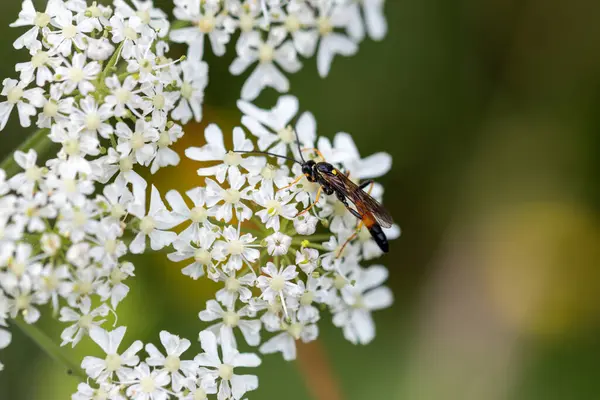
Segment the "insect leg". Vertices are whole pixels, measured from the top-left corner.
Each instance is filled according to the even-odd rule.
[[[361,220],[356,231],[347,239],[338,252],[338,255],[337,253],[336,258],[340,258],[343,252],[349,243],[355,239],[358,236],[359,232],[363,225],[363,223]]]
[[[312,209],[318,202],[320,198],[321,194],[323,190],[323,187],[319,187],[314,203],[312,203],[309,207],[302,211],[297,214],[296,217],[306,213]]]
[[[304,176],[305,175],[300,175],[302,176],[297,177],[293,182],[286,186],[278,189],[277,191],[281,191],[282,190],[287,189],[293,186],[301,180]]]
[[[301,150],[303,151],[307,151],[310,150],[315,152],[321,159],[325,160],[325,158],[321,152],[318,149],[314,148],[305,148]]]
[[[360,220],[362,220],[363,216],[356,210],[350,206],[346,198],[342,193],[336,191],[336,195],[341,202],[343,203],[350,213]]]
[[[364,223],[362,220],[363,216],[361,215],[355,210],[349,206],[345,197],[338,193],[336,193],[338,197],[351,213],[360,220],[355,231],[346,241],[340,249],[336,257],[339,258],[348,244],[356,238],[363,227]],[[373,188],[374,181],[370,180],[360,184],[359,187],[361,190],[370,185],[368,192],[370,194]]]

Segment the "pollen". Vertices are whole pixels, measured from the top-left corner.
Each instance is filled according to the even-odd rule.
[[[215,28],[216,24],[216,20],[213,15],[208,15],[201,18],[200,19],[197,24],[200,31],[204,33],[208,33],[212,32]]]
[[[208,214],[207,210],[203,207],[198,206],[193,208],[190,213],[190,218],[192,222],[197,223],[203,222],[207,219]]]
[[[35,68],[39,68],[43,66],[48,62],[49,56],[47,52],[43,51],[39,51],[34,55],[33,56],[31,62],[33,67]]]
[[[194,260],[198,263],[204,265],[209,264],[212,258],[210,252],[204,249],[199,249],[195,251],[194,256]]]
[[[85,125],[87,129],[91,131],[95,131],[100,127],[102,122],[100,118],[97,113],[91,113],[85,116]]]
[[[264,44],[260,44],[259,49],[259,59],[261,63],[269,63],[273,61],[275,53],[274,49],[272,46],[262,43]]]
[[[232,311],[228,311],[224,313],[223,317],[223,321],[225,325],[232,328],[237,327],[240,318],[238,314]]]
[[[232,240],[232,241],[228,243],[228,250],[229,254],[234,255],[240,255],[244,252],[244,247],[242,242],[238,240]]]
[[[241,154],[230,151],[224,156],[223,162],[224,160],[224,163],[230,166],[237,166],[241,164],[242,160]]]
[[[72,39],[76,36],[77,32],[77,28],[74,25],[70,24],[66,26],[65,26],[62,31],[63,35],[66,39]]]
[[[279,276],[275,276],[271,281],[270,284],[271,289],[274,291],[278,292],[284,289],[285,285],[285,281],[283,277]]]
[[[23,97],[24,93],[23,89],[17,86],[8,91],[7,98],[8,103],[13,104],[15,104],[22,100],[20,99]]]
[[[241,194],[238,190],[234,189],[229,189],[224,192],[224,193],[223,197],[226,203],[230,204],[234,204],[239,202],[241,198]]]
[[[165,369],[170,372],[173,373],[179,370],[180,366],[181,366],[181,362],[179,357],[172,355],[170,355],[166,357],[164,364]]]
[[[225,288],[228,292],[233,293],[237,292],[240,289],[241,285],[239,281],[235,278],[233,277],[229,277],[225,282]]]
[[[221,364],[219,367],[218,372],[219,370],[219,376],[224,380],[231,380],[234,374],[234,367],[230,365],[226,364]]]
[[[284,143],[289,144],[293,143],[295,140],[295,135],[294,131],[291,126],[287,126],[279,131],[277,133],[279,137]]]
[[[42,176],[42,169],[39,167],[34,165],[33,167],[30,167],[25,170],[25,179],[26,177],[29,182],[35,182],[39,181]]]
[[[68,70],[68,78],[73,82],[78,83],[84,80],[85,76],[84,72],[81,68],[73,67]]]
[[[121,368],[122,362],[121,357],[117,354],[110,354],[106,356],[105,361],[107,371],[112,372],[119,370]]]
[[[145,216],[140,222],[139,228],[142,233],[146,235],[149,235],[155,228],[156,224],[153,218],[149,216]]]

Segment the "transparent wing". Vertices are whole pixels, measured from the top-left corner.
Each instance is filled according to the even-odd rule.
[[[337,174],[332,175],[326,174],[321,174],[322,178],[331,186],[336,190],[344,194],[356,207],[358,212],[363,214],[370,213],[374,216],[379,225],[385,228],[391,227],[393,223],[393,218],[383,206],[366,192],[360,188],[346,176],[337,169]]]

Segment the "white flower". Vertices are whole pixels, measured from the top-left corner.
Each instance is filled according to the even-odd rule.
[[[110,18],[110,25],[112,28],[112,39],[113,43],[122,44],[121,54],[125,59],[129,59],[135,56],[136,45],[144,39],[146,34],[150,34],[144,29],[141,19],[135,15],[128,18],[124,18],[116,13],[114,16]]]
[[[297,319],[303,323],[316,323],[320,317],[319,310],[312,303],[325,304],[329,304],[331,301],[332,280],[330,278],[322,277],[316,278],[312,276],[307,276],[306,283],[303,281],[298,282],[298,285],[303,293],[299,298],[298,302]]]
[[[280,232],[276,232],[265,239],[267,246],[267,251],[269,255],[274,256],[286,255],[292,243],[292,239],[291,237]]]
[[[192,26],[171,31],[170,37],[173,42],[180,43],[185,43],[189,46],[188,51],[188,57],[193,61],[203,60],[204,51],[204,42],[207,35],[210,41],[213,53],[217,56],[221,56],[225,54],[226,46],[230,39],[230,35],[224,29],[223,24],[225,17],[219,11],[218,2],[208,2],[204,3],[199,0],[175,0],[175,9],[172,11],[177,19],[191,22]]]
[[[206,179],[206,203],[209,208],[214,207],[214,214],[217,219],[227,222],[231,220],[235,211],[235,215],[239,221],[244,221],[249,219],[252,215],[252,210],[243,201],[251,199],[249,192],[251,188],[242,189],[245,183],[246,179],[236,168],[229,171],[227,179],[230,187],[227,189],[223,188],[217,183],[210,179]]]
[[[113,309],[124,299],[129,292],[129,287],[121,281],[134,276],[134,265],[129,262],[123,262],[120,266],[112,268],[107,280],[97,288],[96,292],[100,297],[102,301],[107,301],[110,297],[110,302]]]
[[[70,94],[76,89],[84,96],[96,89],[92,82],[97,78],[101,71],[101,67],[99,63],[95,61],[87,62],[86,55],[79,53],[72,57],[72,61],[70,64],[65,61],[66,66],[57,67],[56,73],[60,81],[65,83],[64,89],[66,94]]]
[[[113,54],[116,48],[111,44],[109,39],[105,38],[101,38],[97,39],[89,38],[88,45],[86,51],[86,56],[92,60],[97,61],[105,61],[109,59]]]
[[[185,360],[181,360],[181,356],[191,345],[190,341],[186,339],[182,339],[178,336],[169,333],[165,331],[160,331],[160,340],[166,351],[166,357],[152,344],[146,344],[145,349],[149,356],[145,361],[148,365],[159,368],[169,375],[172,385],[174,391],[179,392],[185,384],[186,376],[190,376],[195,373],[196,366],[193,361]]]
[[[69,122],[69,117],[73,111],[74,97],[61,98],[64,96],[63,85],[57,85],[59,84],[50,86],[50,97],[46,100],[41,112],[38,117],[37,126],[40,128],[51,128],[53,124],[60,124]]]
[[[235,306],[231,303],[225,311],[218,302],[214,300],[209,300],[206,304],[206,309],[199,313],[199,317],[201,321],[210,322],[219,320],[221,321],[207,328],[218,336],[222,329],[231,331],[231,335],[233,338],[233,328],[239,328],[247,344],[251,346],[257,346],[260,342],[260,336],[261,322],[256,319],[252,319],[256,317],[256,313],[252,310],[250,306],[246,305],[235,311]],[[251,318],[251,319],[244,319],[244,317]]]
[[[114,112],[115,116],[120,117],[127,115],[128,110],[137,116],[135,109],[141,105],[143,101],[139,93],[141,89],[134,90],[139,84],[133,76],[127,76],[122,84],[120,83],[119,78],[115,75],[107,78],[105,82],[107,87],[112,93],[105,98],[105,104],[114,107]]]
[[[87,383],[79,383],[77,389],[78,389],[77,393],[73,394],[71,398],[73,400],[95,400],[104,398],[114,400],[126,400],[120,395],[121,389],[120,385],[108,383],[101,383],[98,388],[93,388]]]
[[[243,167],[247,171],[257,174],[264,163],[264,159],[257,157],[244,157],[235,151],[248,152],[254,150],[254,146],[250,140],[246,138],[244,131],[238,127],[234,128],[233,133],[233,151],[227,151],[224,144],[222,130],[215,124],[211,124],[206,128],[205,133],[206,144],[202,147],[191,147],[186,149],[185,153],[188,158],[197,161],[222,162],[214,166],[200,168],[197,172],[199,176],[215,176],[219,183],[223,183],[226,177],[228,172],[234,169],[239,173],[239,166]]]
[[[45,304],[47,299],[43,297],[41,293],[34,291],[32,279],[29,275],[23,275],[19,280],[16,286],[8,286],[5,281],[3,285],[9,297],[9,309],[11,318],[15,318],[20,314],[22,315],[25,322],[29,324],[35,323],[40,318],[41,312],[34,306],[37,305]],[[1,280],[6,281],[7,277],[5,275]]]
[[[314,234],[316,230],[317,224],[320,220],[318,218],[308,214],[300,215],[293,220],[295,230],[298,234],[308,236]]]
[[[178,153],[169,147],[184,135],[183,129],[180,125],[174,124],[169,130],[159,132],[159,137],[157,143],[157,149],[155,157],[151,164],[150,170],[152,174],[156,173],[160,167],[175,166],[179,164],[180,160]]]
[[[55,69],[62,63],[59,57],[54,56],[42,49],[41,43],[36,41],[33,44],[30,49],[31,61],[17,64],[16,63],[15,70],[20,73],[20,81],[31,82],[35,76],[36,85],[42,87],[48,82],[52,82],[54,79],[54,75],[51,69]]]
[[[170,378],[168,372],[164,370],[150,370],[150,367],[144,363],[139,364],[141,365],[137,365],[129,375],[130,385],[126,391],[127,397],[134,400],[164,400],[168,399],[168,396],[166,386],[170,383]]]
[[[209,216],[214,216],[214,212],[206,206],[206,192],[205,188],[197,187],[186,192],[187,197],[194,203],[192,208],[188,207],[180,193],[174,190],[169,191],[165,196],[170,206],[173,210],[172,215],[179,223],[189,221],[192,223],[179,234],[180,241],[191,241],[196,242],[202,239],[200,233],[201,227],[205,226],[209,227],[213,225],[209,221]],[[208,232],[203,232],[203,234],[208,234]]]
[[[278,270],[276,266],[272,262],[268,262],[265,267],[260,268],[264,275],[259,276],[257,280],[257,287],[262,290],[261,298],[269,302],[273,302],[279,296],[284,297],[294,297],[300,294],[300,289],[297,284],[291,282],[298,276],[297,267],[294,265],[289,265],[284,268],[283,266]]]
[[[66,297],[73,288],[68,280],[71,276],[68,266],[64,265],[56,266],[51,263],[44,265],[41,271],[38,278],[41,283],[36,289],[39,295],[46,299],[49,298],[54,311],[58,311],[59,297]]]
[[[188,395],[182,395],[181,400],[203,400],[208,399],[208,394],[217,394],[218,388],[215,379],[209,376],[205,376],[198,379],[190,379],[192,378],[186,380],[186,386],[189,391]]]
[[[143,100],[146,100],[146,108],[152,109],[152,121],[155,126],[162,126],[167,124],[167,117],[170,111],[174,108],[176,103],[180,96],[179,92],[165,90],[165,86],[163,83],[159,83],[155,77],[152,77],[152,82],[147,82],[142,85],[142,91],[145,96]],[[133,61],[129,61],[129,66],[131,66]],[[143,83],[143,78],[139,80]]]
[[[139,358],[136,354],[144,347],[141,341],[136,341],[126,350],[119,355],[118,350],[126,332],[126,327],[121,327],[109,332],[99,327],[92,325],[89,330],[89,334],[92,340],[101,347],[107,356],[104,359],[90,356],[86,356],[83,360],[81,366],[92,379],[102,382],[112,378],[116,374],[119,379],[125,381],[131,375],[131,369],[126,367],[131,367],[139,364]]]
[[[153,1],[143,0],[133,0],[132,2],[135,8],[132,7],[123,0],[114,0],[115,12],[127,18],[131,18],[133,15],[139,17],[142,24],[148,25],[157,32],[159,37],[164,37],[168,33],[170,25],[167,18],[167,14],[154,6]]]
[[[42,168],[36,165],[37,159],[37,154],[35,150],[31,149],[26,153],[19,151],[15,151],[14,156],[15,161],[24,171],[13,176],[9,181],[11,188],[21,194],[26,195],[30,195],[38,182],[42,179],[44,172]]]
[[[338,154],[344,154],[344,157],[340,160],[342,164],[349,173],[352,179],[362,180],[381,177],[391,170],[392,162],[391,156],[387,153],[383,152],[377,153],[362,159],[354,142],[350,134],[341,132],[334,137],[334,146],[333,150]]]
[[[272,229],[275,231],[279,231],[280,227],[280,217],[290,220],[294,219],[297,214],[296,202],[289,204],[294,197],[290,195],[284,195],[279,192],[276,194],[270,191],[266,188],[261,188],[253,194],[254,202],[264,208],[255,214],[260,218],[262,223],[264,223],[266,228]]]
[[[105,319],[96,319],[108,316],[109,310],[107,305],[103,304],[92,310],[91,307],[91,300],[88,298],[83,298],[78,306],[79,308],[79,312],[67,307],[61,307],[59,321],[64,322],[72,322],[73,324],[63,330],[61,337],[62,341],[61,346],[71,343],[72,347],[75,347],[92,326],[101,326],[105,321]]]
[[[86,22],[78,22],[74,20],[72,12],[64,8],[60,8],[50,23],[58,30],[53,30],[46,35],[47,42],[53,46],[52,50],[66,57],[70,56],[73,51],[73,45],[78,50],[85,50],[87,46],[87,41],[88,37],[85,33],[90,33],[93,29],[93,25]]]
[[[200,228],[196,232],[198,236],[188,237],[184,240],[178,240],[173,243],[177,252],[168,254],[169,259],[174,262],[179,262],[190,258],[194,261],[182,269],[182,273],[196,280],[205,275],[205,268],[213,271],[215,267],[214,262],[215,258],[211,248],[218,235],[206,228]],[[193,244],[188,241],[192,240]]]
[[[98,104],[94,98],[88,95],[79,102],[79,108],[75,107],[71,113],[70,117],[74,124],[83,127],[82,134],[98,134],[103,138],[108,139],[113,132],[114,129],[112,125],[108,122],[113,115],[112,106],[108,104]]]
[[[338,307],[333,319],[334,325],[343,328],[344,336],[346,339],[355,344],[366,344],[372,341],[375,336],[375,328],[371,313],[373,311],[389,307],[393,301],[393,295],[390,289],[381,285],[387,278],[388,272],[385,267],[377,265],[364,269],[359,269],[349,277],[356,283],[354,285],[348,284],[341,289],[341,293],[343,301]]]
[[[242,120],[242,124],[248,128],[252,134],[258,138],[258,146],[261,151],[269,150],[271,153],[286,156],[288,145],[293,155],[297,154],[297,142],[296,133],[301,144],[312,143],[316,135],[316,125],[313,117],[311,113],[305,112],[298,120],[295,131],[291,126],[290,123],[298,111],[298,101],[296,97],[290,96],[280,96],[276,105],[270,110],[263,110],[250,103],[240,100],[237,104],[241,111],[245,114]],[[278,159],[280,164],[286,161],[283,159]]]
[[[258,387],[258,378],[253,375],[239,375],[235,373],[236,368],[255,367],[259,366],[261,362],[260,358],[256,355],[252,353],[241,353],[234,347],[233,338],[227,330],[221,330],[221,335],[220,333],[222,357],[219,355],[216,335],[209,331],[204,331],[200,333],[200,340],[202,348],[206,352],[196,356],[195,361],[199,366],[208,368],[206,374],[214,378],[219,380],[219,391],[217,395],[217,400],[225,400],[231,398],[235,400],[241,400],[246,392],[254,390]]]
[[[385,36],[387,32],[387,23],[383,12],[385,0],[361,0],[363,1],[348,4],[349,14],[348,32],[355,40],[360,41],[364,39],[365,33],[365,26],[370,38],[374,40],[382,40]],[[364,17],[364,26],[360,10],[362,6]]]
[[[159,133],[151,124],[142,119],[137,119],[134,132],[127,124],[121,122],[117,123],[115,133],[118,138],[118,145],[115,149],[124,156],[129,156],[131,153],[139,165],[148,166],[156,154],[157,142],[159,138]]]
[[[23,0],[22,5],[22,9],[19,14],[18,19],[9,26],[12,27],[33,26],[28,31],[17,39],[14,43],[14,48],[18,50],[24,47],[30,48],[37,40],[40,30],[47,31],[50,23],[53,17],[64,8],[64,4],[62,0],[49,0],[44,12],[37,12],[34,7],[32,0]]]
[[[31,117],[37,114],[36,108],[42,107],[45,101],[43,94],[45,92],[40,88],[26,89],[28,82],[14,80],[6,78],[3,82],[3,88],[1,95],[7,97],[6,101],[0,103],[0,130],[4,129],[7,123],[13,109],[16,105],[18,112],[21,126],[28,127],[31,125]]]
[[[25,227],[28,232],[43,232],[46,227],[44,220],[50,218],[55,218],[57,214],[56,209],[48,204],[48,198],[43,192],[36,192],[33,196],[25,198],[19,198],[17,205],[18,214],[13,217],[16,223]]]
[[[208,83],[208,65],[204,62],[195,62],[191,60],[181,62],[180,67],[183,73],[183,77],[179,84],[181,98],[176,108],[172,111],[171,116],[175,121],[180,121],[184,124],[189,122],[193,117],[199,123],[202,119],[202,105],[204,98],[204,91]]]
[[[292,38],[293,43],[298,53],[307,58],[313,57],[318,39],[318,37],[312,32],[302,28],[308,26],[314,21],[314,12],[308,3],[302,0],[290,0],[287,5],[286,10],[281,9],[277,9],[277,20],[283,25],[275,26],[271,30],[280,30],[289,34]]]
[[[248,78],[242,87],[241,98],[245,100],[255,100],[265,87],[271,87],[282,93],[289,92],[289,80],[276,68],[275,63],[287,73],[297,73],[303,65],[298,61],[296,51],[291,41],[285,41],[287,34],[277,34],[272,31],[264,43],[259,32],[248,33],[244,40],[240,40],[236,47],[238,56],[230,66],[230,72],[234,75],[240,75],[251,65],[258,61],[257,66]]]
[[[296,265],[307,275],[312,274],[318,265],[319,255],[319,251],[315,249],[305,247],[300,250],[296,252],[296,256],[295,261]]]
[[[73,176],[77,173],[90,174],[92,171],[91,166],[87,159],[87,156],[97,156],[100,152],[100,145],[98,140],[95,136],[89,135],[82,135],[78,126],[69,123],[65,124],[53,124],[51,132],[48,136],[53,142],[62,144],[62,148],[58,156],[64,160],[59,163],[58,172],[63,175]]]
[[[88,197],[93,193],[95,189],[94,185],[89,176],[82,174],[76,175],[76,171],[68,169],[61,168],[63,173],[59,176],[55,175],[50,175],[47,180],[47,184],[51,194],[51,201],[59,207],[69,204],[79,207],[83,207]]]
[[[213,280],[224,282],[224,287],[216,292],[216,298],[219,302],[227,307],[231,307],[238,299],[244,303],[248,303],[252,297],[252,291],[249,289],[255,286],[256,277],[253,272],[248,273],[240,277],[237,277],[237,271],[233,270],[228,273],[218,270],[217,275]]]
[[[31,245],[26,243],[11,243],[4,249],[6,252],[4,256],[5,260],[0,260],[0,265],[4,265],[6,268],[0,271],[0,287],[7,292],[19,291],[23,292],[29,292],[33,290],[32,286],[36,281],[32,283],[32,279],[36,279],[41,274],[41,264],[33,257]],[[22,310],[28,304],[23,304]],[[16,295],[11,297],[16,300]],[[39,297],[35,300],[38,304]],[[32,299],[27,299],[28,302]]]
[[[306,343],[316,340],[318,336],[318,327],[314,324],[305,324],[294,319],[293,318],[290,324],[284,324],[285,331],[273,337],[261,345],[260,352],[264,354],[269,354],[277,352],[281,352],[285,361],[291,361],[296,359],[296,341],[301,340]]]
[[[312,34],[316,36],[320,36],[319,45],[317,52],[317,69],[321,77],[326,77],[329,73],[334,56],[338,54],[345,56],[350,56],[356,54],[358,47],[355,41],[342,34],[335,31],[336,28],[346,28],[350,17],[348,9],[345,5],[339,5],[333,4],[328,12],[323,5],[319,7],[319,17],[310,24],[313,27]]]
[[[223,261],[228,259],[224,271],[240,270],[244,262],[251,264],[255,262],[260,255],[260,251],[255,248],[261,246],[257,244],[251,244],[257,239],[248,233],[240,236],[240,227],[236,230],[233,226],[228,226],[223,229],[222,235],[224,240],[217,241],[214,246],[214,255],[216,259]]]
[[[146,214],[146,195],[144,190],[136,194],[135,202],[129,205],[128,210],[130,213],[140,219],[139,224],[139,231],[130,246],[130,250],[135,254],[143,253],[146,247],[146,236],[150,237],[151,246],[152,250],[159,250],[173,242],[177,235],[173,232],[165,231],[176,225],[176,220],[174,220],[165,206],[156,187],[153,185],[151,191],[151,197],[149,209]]]

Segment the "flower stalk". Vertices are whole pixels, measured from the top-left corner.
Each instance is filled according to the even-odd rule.
[[[67,374],[75,376],[81,381],[85,381],[87,377],[82,369],[77,364],[73,362],[64,354],[64,350],[60,347],[40,329],[36,325],[27,323],[20,318],[16,318],[11,321],[43,351],[49,356],[57,362],[61,364],[65,367]]]

